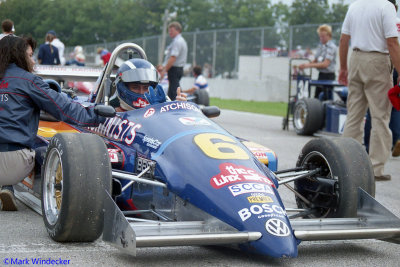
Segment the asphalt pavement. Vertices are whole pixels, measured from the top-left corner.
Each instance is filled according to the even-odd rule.
[[[376,240],[363,240],[304,242],[299,245],[299,257],[294,259],[275,259],[254,255],[247,254],[228,248],[212,246],[198,246],[147,248],[138,248],[136,258],[123,253],[100,240],[92,243],[57,243],[51,240],[46,231],[41,217],[23,204],[18,202],[19,212],[0,212],[0,266],[8,266],[12,265],[27,266],[41,265],[74,266],[209,266],[356,266],[399,266],[400,258],[400,245]],[[270,116],[241,112],[222,110],[221,117],[213,119],[223,127],[234,135],[248,139],[266,146],[272,149],[277,153],[279,160],[279,169],[289,168],[295,165],[299,152],[306,142],[315,137],[307,137],[297,136],[292,129],[288,131],[282,131],[282,117]],[[400,158],[391,158],[386,166],[386,172],[392,175],[392,181],[376,182],[376,199],[400,218]],[[280,192],[287,207],[294,205],[293,195],[284,189]],[[43,262],[36,265],[33,260]]]

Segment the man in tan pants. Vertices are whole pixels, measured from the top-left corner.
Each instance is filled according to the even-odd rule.
[[[391,74],[393,62],[396,69],[400,70],[400,48],[397,38],[395,0],[359,0],[350,5],[343,24],[339,48],[340,62],[339,82],[348,86],[349,92],[347,103],[348,113],[344,130],[343,136],[353,138],[362,143],[364,117],[369,106],[372,120],[369,154],[374,170],[375,180],[391,180],[390,175],[383,174],[385,161],[390,157],[391,145],[391,132],[389,128],[390,111],[392,107],[387,95],[388,90],[393,86]],[[347,67],[347,58],[350,39],[353,52],[350,59],[349,71]]]

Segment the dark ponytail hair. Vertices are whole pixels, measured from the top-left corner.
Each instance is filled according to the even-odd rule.
[[[10,64],[15,63],[19,67],[29,72],[33,72],[33,66],[30,62],[30,60],[26,52],[29,45],[34,52],[36,45],[36,41],[31,37],[19,37],[10,35],[3,37],[0,41],[0,79],[3,78],[6,70]]]

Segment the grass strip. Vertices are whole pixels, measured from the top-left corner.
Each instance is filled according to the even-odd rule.
[[[220,109],[224,109],[240,111],[255,113],[270,115],[279,116],[285,116],[287,109],[287,103],[283,102],[268,102],[250,101],[236,100],[230,99],[210,98],[210,105],[218,106]]]

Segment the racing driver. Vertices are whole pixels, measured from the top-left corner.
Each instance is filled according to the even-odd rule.
[[[161,103],[167,101],[163,88],[158,84],[159,80],[159,75],[157,70],[151,63],[143,59],[136,58],[125,61],[117,71],[115,83],[117,89],[116,92],[116,97],[113,97],[110,101],[111,105],[116,108],[116,111],[121,112],[145,107],[150,104]],[[180,88],[178,88],[176,100],[181,101],[186,101],[186,94],[182,93]]]
[[[31,38],[12,36],[6,36],[0,40],[0,187],[0,195],[1,209],[11,211],[17,209],[12,185],[21,181],[33,170],[35,159],[35,151],[31,149],[34,144],[39,122],[40,110],[44,110],[58,119],[73,124],[84,126],[96,126],[106,119],[96,114],[93,107],[86,108],[79,104],[74,102],[66,96],[53,90],[39,77],[32,73],[34,67],[33,52],[36,47],[36,41]]]

